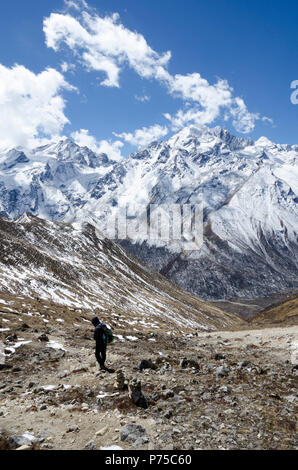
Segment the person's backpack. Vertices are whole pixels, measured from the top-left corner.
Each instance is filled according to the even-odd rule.
[[[113,333],[111,329],[107,327],[108,326],[102,323],[101,325],[100,325],[106,337],[106,341],[108,345],[114,341],[114,338]]]

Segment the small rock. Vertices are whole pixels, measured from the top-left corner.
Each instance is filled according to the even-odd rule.
[[[138,365],[138,369],[142,371],[142,370],[149,369],[156,370],[157,368],[157,367],[150,358],[149,360],[144,359],[140,361]]]
[[[219,353],[215,353],[217,354],[214,354],[213,359],[216,360],[221,360],[225,359],[225,356]]]
[[[146,436],[146,430],[141,425],[133,424],[126,424],[125,426],[121,428],[120,433],[120,440],[124,442],[127,442],[134,443],[139,439]]]
[[[43,334],[38,337],[38,340],[42,342],[49,342],[49,339],[47,335],[43,333]]]
[[[116,378],[114,384],[114,388],[117,390],[122,391],[126,389],[127,388],[127,384],[125,380],[125,378],[122,370],[118,370],[116,374]]]
[[[14,334],[7,336],[6,339],[8,342],[13,342],[17,341],[18,338],[16,334]]]
[[[49,443],[43,443],[41,447],[45,449],[51,450],[53,449],[53,445]]]
[[[133,449],[138,449],[142,447],[148,443],[149,441],[150,440],[146,437],[141,437],[139,438],[135,441],[133,445]]]
[[[46,348],[46,350],[45,352],[51,362],[55,362],[60,360],[61,359],[65,356],[65,351],[63,350],[50,348]]]
[[[174,371],[173,372],[173,367],[168,363],[166,363],[166,364],[162,366],[159,370],[159,373],[162,375],[169,375],[173,373]]]
[[[243,361],[239,363],[239,367],[242,368],[244,368],[250,366],[251,363],[248,361]]]
[[[88,442],[85,446],[83,450],[91,451],[96,450],[97,450],[95,441],[93,440],[92,440]]]
[[[163,392],[162,391],[161,397],[162,395],[162,398],[166,399],[174,397],[175,394],[174,393],[172,390],[167,390]]]
[[[63,371],[58,374],[59,379],[60,378],[64,378],[67,377],[68,374],[69,376],[69,372],[66,370]]]
[[[161,441],[167,441],[172,440],[172,438],[171,434],[167,433],[162,434],[161,437],[160,435],[158,439]]]
[[[270,396],[269,397],[277,400],[281,400],[281,398],[278,394],[272,393],[268,395]]]
[[[95,435],[98,436],[102,436],[107,432],[108,428],[106,427],[102,428],[101,430],[97,431]]]
[[[216,370],[216,375],[219,377],[223,377],[228,375],[230,371],[230,369],[226,366],[225,365],[218,367]]]
[[[201,369],[200,368],[200,366],[198,362],[194,359],[183,358],[180,363],[180,367],[184,369],[185,368],[195,368],[197,370]]]
[[[74,427],[69,427],[66,431],[66,433],[79,432],[80,430],[81,429],[77,426],[72,426]]]
[[[70,372],[73,373],[77,373],[88,372],[88,368],[87,367],[79,366],[81,367],[72,368]]]

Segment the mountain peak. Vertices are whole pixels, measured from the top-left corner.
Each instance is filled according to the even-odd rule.
[[[200,126],[195,126],[191,125],[184,128],[179,131],[168,140],[168,143],[172,146],[182,147],[187,149],[191,146],[197,148],[199,152],[203,152],[217,146],[224,146],[233,151],[242,149],[247,146],[254,145],[254,141],[250,139],[246,139],[242,137],[237,137],[233,135],[226,129],[218,126],[211,128],[204,125]]]
[[[268,139],[267,137],[263,136],[261,136],[255,143],[256,146],[269,147],[275,146],[276,144]]]

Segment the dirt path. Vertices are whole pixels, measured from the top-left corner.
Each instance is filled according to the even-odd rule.
[[[207,333],[199,333],[199,339],[207,339],[212,344],[219,344],[219,342],[224,342],[225,346],[236,347],[243,349],[250,345],[260,347],[268,354],[271,354],[275,356],[277,360],[293,361],[295,356],[295,352],[298,351],[298,325],[286,327],[275,327],[256,329],[246,329],[239,331],[225,331],[206,334]]]

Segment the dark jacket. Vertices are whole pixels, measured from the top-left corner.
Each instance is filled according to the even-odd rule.
[[[101,323],[97,316],[92,319],[92,323],[95,328],[94,333],[94,339],[96,342],[96,346],[106,346],[107,342],[107,337],[104,330],[105,329],[105,325]]]
[[[104,330],[103,326],[101,324],[97,326],[94,331],[94,339],[96,342],[96,344],[100,344],[105,345],[107,344],[107,338],[105,333]]]

